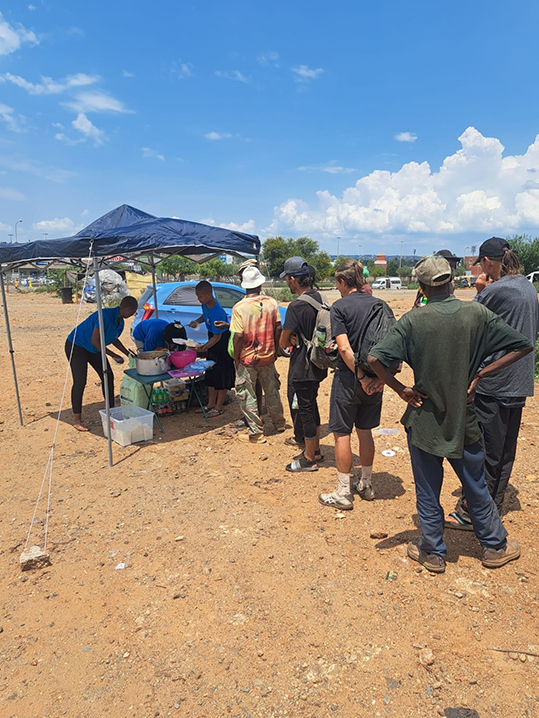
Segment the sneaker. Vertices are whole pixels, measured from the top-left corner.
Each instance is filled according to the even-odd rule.
[[[340,496],[335,492],[328,494],[319,494],[319,501],[322,505],[334,508],[340,510],[349,510],[353,509],[353,499],[351,495],[348,495],[344,497]]]
[[[286,425],[281,425],[283,426],[276,426],[275,429],[277,433],[284,433],[286,430]]]
[[[408,557],[417,562],[433,573],[441,573],[445,572],[446,565],[443,557],[435,554],[429,554],[419,549],[418,545],[415,543],[408,543],[407,552]]]
[[[239,440],[245,443],[256,444],[265,444],[267,440],[262,433],[252,435],[248,433],[240,434],[237,436]]]
[[[367,501],[371,501],[375,499],[375,494],[373,489],[371,485],[367,484],[362,488],[360,488],[360,481],[352,482],[352,492],[358,494],[360,498]]]
[[[284,444],[288,446],[292,446],[297,448],[301,448],[302,450],[305,448],[305,444],[303,441],[299,441],[294,437],[289,437],[284,440]]]
[[[483,550],[482,565],[488,568],[498,568],[513,560],[517,559],[521,556],[520,546],[517,540],[510,538],[508,538],[504,549],[495,549],[487,548]]]

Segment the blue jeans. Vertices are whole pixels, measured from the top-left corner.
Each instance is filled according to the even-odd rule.
[[[507,533],[501,521],[499,513],[487,487],[485,475],[485,454],[482,441],[464,446],[462,459],[447,459],[461,482],[467,500],[469,513],[476,536],[483,548],[502,549],[506,546]],[[440,494],[443,481],[443,458],[425,452],[411,443],[411,432],[408,432],[408,442],[416,490],[416,502],[422,533],[419,548],[427,553],[446,556],[447,548],[443,540],[444,524],[444,512],[440,503]]]

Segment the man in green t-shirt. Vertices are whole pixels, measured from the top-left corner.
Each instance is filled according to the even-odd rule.
[[[480,380],[503,369],[532,351],[532,344],[527,338],[507,325],[502,319],[480,304],[460,301],[450,293],[451,269],[445,257],[433,255],[422,258],[415,267],[416,275],[428,301],[421,311],[410,311],[402,317],[381,342],[371,349],[368,361],[376,375],[395,391],[409,406],[401,420],[406,429],[416,489],[416,498],[422,533],[420,541],[408,545],[408,556],[436,574],[445,571],[446,546],[443,541],[444,513],[439,500],[443,477],[443,458],[448,459],[463,485],[474,530],[483,550],[482,562],[485,567],[496,568],[521,556],[517,540],[508,539],[497,509],[488,491],[485,476],[485,456],[481,433],[473,405],[475,391]],[[407,362],[414,372],[414,387],[406,387],[389,371],[388,367],[399,361]],[[497,352],[506,352],[501,358],[480,369],[484,360]]]

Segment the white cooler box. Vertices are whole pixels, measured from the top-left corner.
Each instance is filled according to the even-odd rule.
[[[133,405],[125,405],[120,407],[110,408],[110,415],[111,435],[113,440],[122,446],[127,446],[131,444],[153,439],[153,427],[154,413],[140,407]],[[106,410],[100,410],[99,413],[101,417],[104,434],[108,439]]]

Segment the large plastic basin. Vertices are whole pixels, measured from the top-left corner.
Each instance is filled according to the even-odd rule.
[[[196,351],[192,350],[187,350],[183,351],[177,352],[172,352],[169,357],[172,365],[179,369],[182,369],[189,364],[196,361],[197,355]]]

